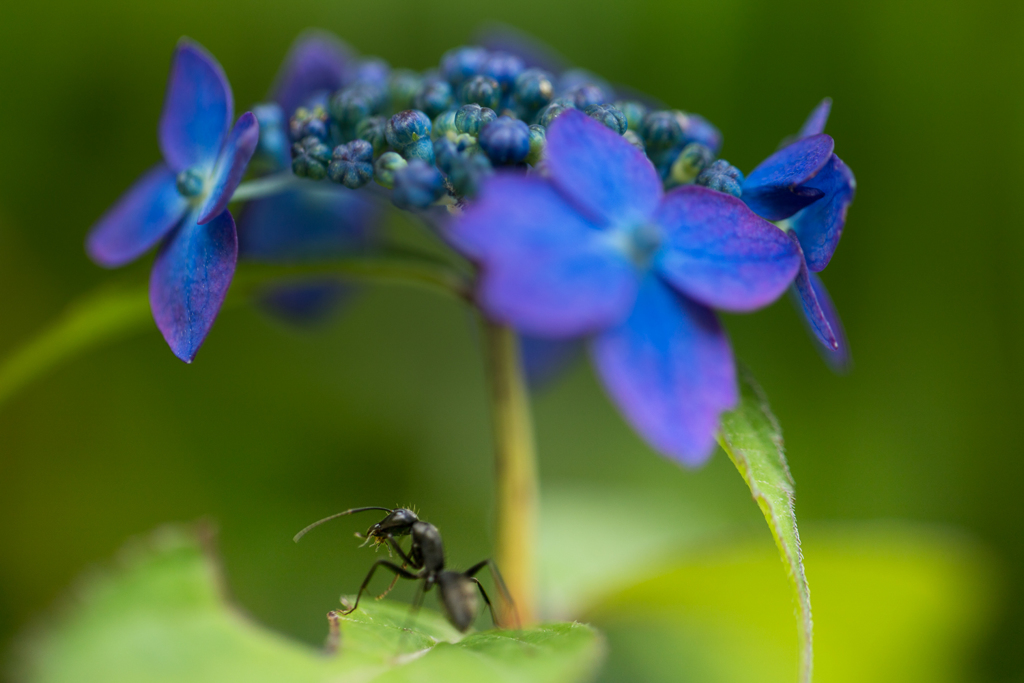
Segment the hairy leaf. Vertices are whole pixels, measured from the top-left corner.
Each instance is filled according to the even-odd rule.
[[[318,650],[265,629],[231,606],[223,595],[222,580],[204,534],[180,527],[168,527],[125,551],[118,571],[83,581],[76,597],[23,642],[17,679],[32,683],[172,683],[227,683],[235,680],[250,683],[440,682],[457,683],[496,680],[518,683],[581,681],[591,679],[602,656],[601,639],[592,628],[579,624],[550,624],[522,631],[487,631],[461,636],[438,614],[424,609],[412,620],[407,605],[384,602],[361,609],[348,618],[333,612],[328,616],[332,626],[328,650]]]
[[[813,667],[813,642],[810,594],[804,567],[799,535],[794,508],[794,483],[786,462],[781,431],[761,389],[747,370],[740,371],[741,397],[739,407],[723,416],[719,439],[721,445],[735,464],[763,513],[767,521],[788,573],[797,608],[797,623],[800,646],[800,680],[804,683],[811,682]]]

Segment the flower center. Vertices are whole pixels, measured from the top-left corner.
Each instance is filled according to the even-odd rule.
[[[204,187],[203,176],[194,168],[190,168],[179,173],[176,178],[176,183],[177,189],[182,196],[188,198],[194,198],[199,196],[203,191]]]
[[[621,251],[641,270],[647,269],[663,243],[663,232],[659,225],[646,223],[624,227],[611,231],[610,236],[615,246]]]

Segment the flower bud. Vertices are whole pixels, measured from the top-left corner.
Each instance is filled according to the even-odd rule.
[[[332,98],[329,106],[331,115],[338,123],[344,131],[354,131],[355,126],[364,119],[379,112],[383,108],[386,97],[386,91],[375,85],[364,83],[358,83],[338,91]]]
[[[628,130],[640,132],[642,128],[644,118],[648,112],[648,108],[643,104],[637,101],[621,100],[614,103],[617,108],[623,113],[626,118]]]
[[[461,87],[459,92],[461,104],[477,104],[484,108],[497,109],[501,100],[501,87],[496,80],[487,76],[479,75],[468,79]]]
[[[423,138],[429,139],[432,125],[429,117],[420,110],[406,110],[396,114],[389,119],[385,128],[385,134],[388,144],[396,150],[401,152],[411,145]]]
[[[314,136],[309,136],[292,145],[292,169],[295,175],[321,181],[327,176],[327,168],[331,160],[331,150],[318,138]]]
[[[695,184],[703,186],[738,197],[742,197],[742,183],[744,179],[743,173],[723,159],[719,159],[712,163],[697,176]]]
[[[394,203],[401,208],[408,209],[428,207],[445,193],[444,179],[439,170],[433,165],[417,159],[411,161],[403,168],[394,173],[394,193],[392,197]]]
[[[373,178],[373,146],[367,141],[359,139],[336,147],[333,152],[332,160],[328,168],[328,176],[334,182],[342,184],[351,189],[356,189],[368,183]]]
[[[455,123],[457,110],[451,109],[436,116],[433,121],[432,128],[432,136],[435,140],[448,135],[454,136],[458,133]]]
[[[565,92],[562,96],[572,100],[576,108],[583,110],[592,105],[603,104],[610,101],[611,95],[600,86],[593,83],[582,83]]]
[[[455,127],[457,132],[477,136],[484,125],[497,118],[496,113],[491,109],[475,104],[468,104],[463,106],[457,111],[455,119]]]
[[[381,90],[386,90],[388,85],[391,71],[389,64],[382,59],[375,57],[360,59],[351,70],[349,82],[356,84],[369,85]]]
[[[470,198],[475,196],[483,179],[492,174],[493,169],[489,160],[486,155],[478,151],[467,151],[455,158],[448,176],[454,190],[460,196]]]
[[[453,94],[451,86],[446,80],[432,79],[424,82],[414,98],[413,107],[426,113],[429,117],[434,118],[451,107],[453,102]]]
[[[475,46],[455,48],[446,52],[442,58],[440,67],[442,75],[455,89],[465,81],[479,72],[488,54],[484,48]]]
[[[627,123],[625,115],[616,106],[605,104],[590,105],[585,109],[585,113],[590,117],[600,122],[621,136],[627,129]]]
[[[544,70],[532,68],[524,71],[516,78],[512,92],[513,100],[526,116],[530,119],[541,108],[547,105],[554,98],[554,88],[553,77]]]
[[[374,178],[378,184],[386,188],[390,189],[394,187],[395,174],[408,165],[407,161],[397,153],[388,151],[380,155],[374,165]]]
[[[530,134],[529,139],[530,150],[525,160],[528,164],[535,166],[541,161],[546,143],[546,128],[540,125],[534,124],[529,127]]]
[[[378,116],[373,116],[362,120],[356,125],[355,132],[355,138],[366,141],[371,144],[374,152],[378,154],[386,148],[387,144],[385,132],[387,121],[384,117]]]
[[[492,52],[486,57],[481,66],[479,73],[495,80],[499,85],[503,93],[510,93],[517,78],[525,70],[525,65],[521,57],[505,52]]]
[[[530,151],[530,131],[528,126],[523,122],[507,116],[502,116],[482,127],[479,137],[479,144],[481,148],[493,164],[498,165],[516,164],[524,161]]]
[[[535,123],[542,126],[547,127],[561,114],[570,109],[575,109],[574,105],[568,102],[560,100],[555,100],[540,110],[536,116]]]
[[[678,185],[690,183],[711,163],[714,157],[712,152],[704,145],[700,143],[690,143],[683,148],[672,164],[669,174],[669,184]]]
[[[329,127],[327,121],[327,112],[320,107],[309,108],[299,107],[289,119],[289,136],[294,143],[311,136],[315,137],[321,140],[326,140],[329,134]]]
[[[683,141],[683,125],[686,116],[674,111],[660,110],[650,112],[645,116],[641,131],[647,149],[653,152],[660,152],[680,145]]]

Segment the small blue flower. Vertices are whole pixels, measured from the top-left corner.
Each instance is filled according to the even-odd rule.
[[[394,192],[392,198],[394,202],[399,208],[408,209],[422,209],[428,207],[445,193],[444,179],[440,171],[433,165],[418,159],[413,159],[406,166],[395,173],[394,178]]]
[[[851,361],[849,346],[837,313],[817,273],[827,266],[840,240],[849,208],[855,195],[856,181],[851,171],[835,153],[833,138],[822,133],[831,108],[831,100],[825,99],[812,112],[795,140],[770,156],[749,174],[742,185],[742,198],[756,213],[788,229],[801,250],[801,267],[794,284],[794,292],[811,331],[826,361],[837,372],[846,371]]]
[[[481,267],[476,301],[489,316],[528,335],[553,338],[591,337],[591,354],[609,393],[635,428],[657,449],[685,463],[698,464],[710,456],[721,413],[737,403],[735,368],[729,343],[712,308],[745,313],[772,303],[790,285],[800,266],[798,245],[782,231],[756,215],[736,198],[698,186],[684,186],[666,194],[651,162],[625,139],[577,110],[564,112],[548,130],[545,157],[548,177],[499,174],[484,183],[480,195],[446,231],[451,244]]]
[[[150,303],[157,326],[176,356],[191,363],[217,316],[235,271],[238,246],[235,221],[226,208],[258,143],[259,126],[252,112],[244,113],[233,126],[233,98],[229,83],[217,61],[198,44],[183,39],[175,50],[158,135],[164,161],[145,174],[93,227],[85,245],[92,260],[105,267],[117,267],[130,262],[161,243],[150,277]]]

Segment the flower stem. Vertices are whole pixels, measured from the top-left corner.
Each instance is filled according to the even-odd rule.
[[[512,329],[485,319],[483,323],[495,445],[496,502],[497,514],[497,561],[514,602],[520,624],[524,627],[536,622],[536,563],[538,504],[538,475],[529,399],[522,369],[517,335]]]
[[[241,183],[234,191],[231,202],[244,202],[277,194],[294,186],[304,181],[288,171]]]
[[[75,301],[45,329],[0,361],[0,407],[19,391],[54,368],[88,351],[153,328],[147,286],[143,282],[116,286],[107,285]],[[284,266],[267,264],[240,264],[221,313],[237,306],[280,279],[331,279],[408,286],[426,289],[462,300],[469,300],[469,284],[463,276],[448,266],[417,258],[403,257],[399,258],[386,256],[356,257],[325,262]]]

